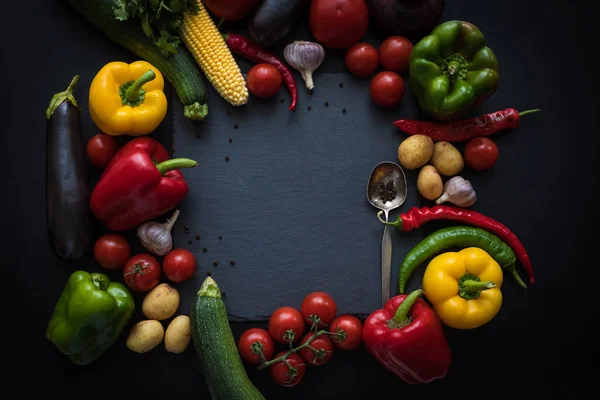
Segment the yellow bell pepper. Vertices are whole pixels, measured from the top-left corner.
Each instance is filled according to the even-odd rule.
[[[447,326],[458,329],[472,329],[484,325],[496,316],[502,306],[502,294],[500,289],[503,282],[503,275],[501,267],[486,251],[475,247],[470,247],[457,252],[447,252],[437,256],[428,264],[423,277],[422,285],[425,295],[432,305],[441,321]]]
[[[120,62],[111,62],[104,66],[97,74],[92,81],[89,94],[89,108],[92,119],[101,131],[107,134],[115,136],[120,135],[140,136],[149,134],[157,128],[165,117],[167,110],[167,101],[164,91],[164,79],[160,71],[149,63],[144,61],[137,61],[131,64]]]

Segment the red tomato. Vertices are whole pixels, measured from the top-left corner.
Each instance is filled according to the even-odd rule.
[[[298,341],[304,332],[305,328],[304,320],[299,311],[291,307],[280,307],[271,316],[268,323],[268,331],[272,338],[277,342],[285,344],[290,342],[284,338],[286,331],[291,329],[294,333],[294,342]]]
[[[399,36],[391,36],[384,40],[380,46],[379,51],[379,61],[383,68],[388,71],[395,72],[399,74],[403,74],[407,72],[409,68],[409,59],[414,45],[406,38]]]
[[[259,0],[205,0],[202,2],[208,10],[209,10],[219,19],[223,18],[228,21],[237,21],[247,16],[252,9],[261,1]]]
[[[347,48],[359,41],[366,32],[369,24],[369,18],[368,9],[364,0],[312,0],[310,7],[309,23],[311,31],[316,40],[326,47],[334,49],[342,49]]]
[[[124,236],[117,234],[107,234],[102,236],[95,242],[94,249],[94,256],[96,260],[102,267],[113,270],[123,268],[131,256],[131,249],[127,240]]]
[[[385,71],[376,75],[371,82],[370,87],[370,92],[372,100],[377,104],[383,107],[390,107],[399,104],[405,92],[405,87],[404,80],[397,74],[393,72]]]
[[[259,342],[262,347],[263,354],[266,360],[270,360],[274,353],[274,344],[272,339],[267,331],[260,328],[250,328],[243,333],[240,338],[238,344],[238,350],[242,359],[247,363],[251,365],[261,365],[261,359],[259,355],[253,352],[251,345],[255,342]]]
[[[336,347],[345,350],[351,350],[357,348],[360,344],[362,340],[362,322],[354,315],[345,314],[337,317],[331,324],[329,331],[333,333],[336,333],[342,330],[346,333],[346,339],[342,341],[337,337],[333,337],[333,341]]]
[[[366,77],[374,73],[379,64],[378,53],[376,48],[369,44],[365,43],[357,43],[348,49],[345,58],[345,64],[349,71],[356,77]]]
[[[301,305],[301,313],[306,323],[312,326],[313,322],[310,316],[317,316],[320,318],[320,322],[319,326],[329,325],[335,318],[337,311],[337,307],[335,302],[329,294],[322,292],[314,292],[307,295],[304,299]]]
[[[280,90],[282,83],[282,75],[273,65],[266,63],[261,63],[252,67],[248,73],[247,82],[248,90],[255,96],[261,98],[266,98],[274,96]]]
[[[285,359],[296,371],[290,370],[288,366],[283,362],[278,362],[270,366],[270,373],[272,378],[279,386],[290,387],[297,385],[304,377],[306,369],[306,365],[300,356],[296,353],[292,353]],[[282,356],[287,352],[283,351],[274,356],[278,358]]]
[[[120,147],[120,142],[114,137],[103,133],[93,136],[88,142],[86,148],[87,156],[91,164],[99,168],[106,168]]]
[[[149,254],[138,254],[128,260],[123,271],[124,280],[127,286],[131,289],[138,292],[147,292],[154,288],[159,283],[161,276],[160,264],[155,257]]]
[[[497,146],[491,139],[484,137],[475,137],[468,141],[465,146],[464,157],[466,164],[471,168],[478,171],[483,171],[492,167],[496,162],[499,156],[499,151]]]
[[[332,358],[334,349],[334,343],[326,334],[318,337],[311,342],[310,346],[317,350],[315,351],[308,347],[301,349],[299,353],[305,362],[306,361],[310,365],[317,366],[325,364]],[[311,337],[315,335],[313,332],[308,332],[302,339],[301,344],[306,343]]]
[[[170,251],[164,258],[162,265],[163,271],[166,277],[173,282],[177,282],[178,283],[189,279],[194,275],[197,265],[194,255],[189,251],[185,249],[178,249]]]

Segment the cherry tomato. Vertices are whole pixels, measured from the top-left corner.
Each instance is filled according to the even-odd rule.
[[[113,136],[102,133],[94,136],[88,141],[86,148],[87,156],[91,164],[99,168],[106,168],[120,147],[119,141]]]
[[[317,351],[307,347],[304,348],[299,351],[300,356],[310,365],[317,366],[325,364],[332,358],[334,349],[334,342],[326,335],[322,335],[314,339],[309,345]],[[301,345],[307,342],[316,333],[308,332],[301,340]]]
[[[247,82],[248,90],[255,96],[261,98],[266,98],[274,96],[280,90],[282,83],[282,75],[273,65],[266,63],[261,63],[252,67],[248,73]]]
[[[162,268],[166,277],[173,282],[177,282],[178,283],[190,279],[194,274],[196,270],[197,264],[195,257],[191,252],[185,249],[175,249],[168,253],[163,259]]]
[[[300,312],[294,308],[285,306],[277,309],[271,316],[268,323],[268,331],[271,336],[276,342],[286,344],[290,342],[283,337],[287,334],[285,333],[290,329],[294,331],[294,342],[298,341],[304,332],[305,328],[305,322]]]
[[[492,167],[496,162],[499,156],[499,151],[497,146],[491,139],[484,137],[475,137],[468,141],[465,146],[464,157],[466,164],[471,168],[478,171],[483,171]]]
[[[131,249],[127,240],[124,236],[117,234],[106,234],[97,239],[94,246],[94,256],[97,262],[104,268],[113,270],[123,268],[131,256]]]
[[[370,86],[370,92],[372,100],[377,104],[383,107],[390,107],[399,104],[405,92],[405,87],[404,80],[397,74],[393,72],[385,71],[377,74],[372,80]]]
[[[345,64],[349,71],[356,77],[367,77],[374,73],[379,64],[379,56],[376,48],[367,43],[357,43],[348,49],[345,58]]]
[[[362,341],[362,323],[359,318],[353,315],[346,314],[337,317],[330,325],[329,331],[336,334],[339,330],[343,330],[346,335],[346,339],[342,340],[334,336],[332,340],[337,348],[344,350],[351,350],[357,348]]]
[[[306,369],[306,365],[301,357],[296,353],[292,353],[285,359],[296,371],[290,370],[288,366],[283,362],[278,362],[270,366],[270,373],[272,378],[279,386],[290,387],[297,385],[304,377]],[[273,358],[278,358],[284,355],[287,352],[282,351]]]
[[[347,48],[359,41],[366,32],[368,27],[369,21],[368,9],[364,0],[312,0],[310,5],[309,24],[312,33],[316,40],[326,47],[334,49],[342,49]]]
[[[399,36],[391,36],[383,41],[379,48],[379,61],[383,68],[388,71],[394,72],[399,74],[403,74],[407,72],[409,68],[409,62],[411,53],[414,45],[406,38]]]
[[[161,273],[160,265],[154,256],[147,254],[138,254],[128,260],[123,271],[124,280],[127,286],[131,289],[138,292],[147,292],[154,288],[159,282],[162,274]]]
[[[311,316],[317,316],[320,318],[320,322],[319,326],[329,325],[335,318],[337,311],[337,307],[335,302],[329,294],[322,292],[314,292],[307,295],[303,300],[301,307],[301,313],[306,323],[312,326],[313,322]]]
[[[259,342],[262,347],[263,354],[266,360],[270,360],[274,353],[274,343],[268,332],[266,330],[259,328],[250,328],[242,334],[238,342],[238,350],[242,359],[247,363],[251,365],[261,365],[261,359],[259,354],[254,353],[251,346],[255,342]]]

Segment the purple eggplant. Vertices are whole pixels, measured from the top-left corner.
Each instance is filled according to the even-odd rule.
[[[270,47],[289,33],[300,11],[303,2],[300,0],[264,0],[251,15],[249,21],[249,33],[252,40],[263,47]]]
[[[427,35],[438,25],[440,21],[445,8],[445,0],[366,0],[370,16],[372,16],[377,26],[390,35],[398,35],[403,36],[415,42]]]

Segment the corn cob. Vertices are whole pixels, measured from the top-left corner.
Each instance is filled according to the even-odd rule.
[[[208,79],[221,96],[231,104],[235,106],[240,106],[246,104],[248,100],[248,90],[243,76],[233,56],[216,26],[207,12],[202,2],[198,0],[199,6],[199,12],[195,15],[188,13],[184,14],[184,19],[180,33],[184,43]]]

